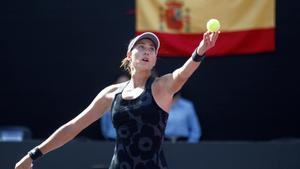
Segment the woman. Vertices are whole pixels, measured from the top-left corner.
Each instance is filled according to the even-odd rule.
[[[146,32],[132,39],[128,47],[127,55],[122,62],[122,66],[128,71],[131,77],[129,81],[117,84],[111,85],[103,89],[86,109],[76,117],[56,130],[49,138],[33,149],[18,162],[15,166],[16,169],[28,169],[32,167],[33,161],[45,154],[65,144],[74,138],[77,134],[102,116],[105,111],[111,106],[112,114],[112,121],[116,129],[117,135],[116,144],[114,154],[111,162],[110,169],[165,169],[167,167],[161,146],[162,145],[167,118],[174,94],[179,91],[184,84],[200,64],[204,57],[205,52],[214,46],[219,33],[215,33],[207,32],[203,34],[203,39],[190,58],[186,61],[184,65],[173,72],[156,78],[151,76],[151,71],[155,65],[160,44],[158,37],[154,34],[150,32]]]

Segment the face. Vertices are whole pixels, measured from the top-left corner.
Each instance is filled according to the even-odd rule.
[[[151,71],[154,66],[155,66],[157,58],[157,52],[154,45],[152,41],[148,39],[143,39],[139,41],[138,41],[133,48],[127,55],[127,56],[131,63],[131,67],[132,65],[133,69],[147,71],[147,70]]]

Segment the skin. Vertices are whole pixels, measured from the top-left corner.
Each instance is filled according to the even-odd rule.
[[[102,116],[105,110],[109,109],[115,96],[117,89],[125,84],[123,83],[111,85],[105,88],[100,92],[86,109],[77,116],[56,130],[54,133],[37,147],[45,154],[62,146],[71,140],[83,130]],[[151,73],[152,68],[155,66],[157,59],[157,52],[155,49],[153,42],[147,39],[143,39],[136,43],[132,50],[127,53],[127,57],[130,61],[131,73],[131,77],[129,82],[122,92],[123,99],[133,99],[138,97],[144,90],[145,84]],[[190,57],[181,67],[168,74],[166,74],[160,77],[156,78],[151,87],[153,96],[156,102],[164,111],[168,112],[172,103],[173,95],[180,90],[192,74],[199,66],[202,62],[194,62]],[[215,33],[207,32],[203,34],[203,39],[199,44],[197,51],[198,55],[203,55],[208,50],[214,46],[218,38],[219,32]],[[27,153],[15,166],[15,169],[28,169],[32,168],[32,160]]]

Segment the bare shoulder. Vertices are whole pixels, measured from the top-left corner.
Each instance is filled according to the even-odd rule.
[[[186,82],[189,79],[187,78],[182,78],[182,75],[181,77],[180,72],[178,68],[177,70],[172,73],[169,73],[164,75],[157,79],[157,83],[159,87],[163,89],[168,93],[172,95],[179,91]]]
[[[166,90],[167,90],[167,86],[170,81],[171,81],[173,77],[172,78],[172,73],[167,73],[169,74],[166,74],[160,77],[157,77],[154,82],[154,86],[152,87],[156,87],[154,88],[161,90],[159,91]]]
[[[99,93],[103,92],[104,96],[108,99],[109,99],[113,100],[115,96],[116,92],[117,94],[118,89],[123,87],[127,82],[121,82],[123,83],[113,84],[112,85],[105,87],[107,88],[105,88]]]
[[[124,83],[121,83],[117,84],[113,84],[106,87],[102,90],[101,91],[95,98],[92,103],[92,105],[95,105],[100,107],[104,107],[106,109],[110,106],[114,98],[116,93],[120,87],[121,87],[126,84]]]

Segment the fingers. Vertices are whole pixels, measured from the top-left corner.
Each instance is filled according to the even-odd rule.
[[[206,40],[209,36],[210,31],[209,33],[208,31],[204,33],[203,36],[203,40]]]
[[[217,40],[220,33],[220,31],[216,32],[215,31],[213,38],[215,42]]]
[[[210,34],[208,33],[206,34],[205,34],[204,38],[205,44],[209,43],[210,39]]]
[[[220,33],[221,32],[214,32],[211,37],[211,42],[213,47],[214,46],[217,40]]]
[[[214,40],[215,42],[218,37],[220,33],[220,31],[216,32],[210,32],[208,31],[203,34],[203,39],[208,42],[211,41],[213,42]]]
[[[203,36],[203,40],[200,42],[199,47],[205,51],[209,50],[210,48],[214,47],[220,33],[220,31],[216,32],[210,32],[208,31],[204,33]]]

